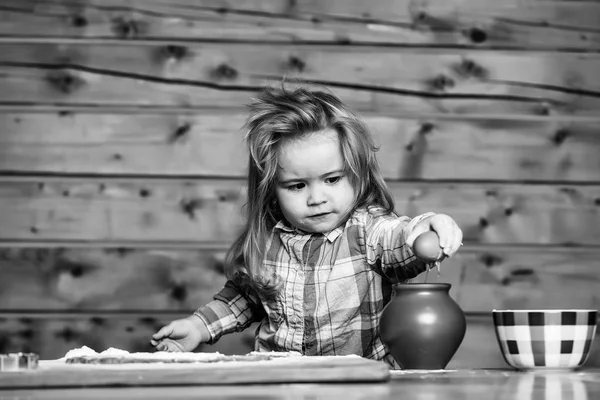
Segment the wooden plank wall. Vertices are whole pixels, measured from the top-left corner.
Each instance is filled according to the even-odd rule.
[[[204,305],[223,283],[222,256],[243,223],[245,153],[240,129],[245,116],[244,106],[263,85],[275,84],[285,77],[299,78],[311,86],[327,85],[363,116],[378,140],[383,171],[396,197],[398,211],[411,216],[430,210],[452,214],[465,231],[465,246],[457,256],[443,263],[441,280],[453,283],[452,294],[468,315],[468,335],[449,367],[503,367],[489,315],[493,308],[598,308],[600,304],[600,69],[600,1],[534,0],[385,0],[371,2],[355,0],[274,0],[235,2],[209,0],[0,0],[0,351],[36,351],[44,358],[60,357],[71,348],[87,345],[99,351],[112,346],[134,351],[149,351],[148,336],[164,323]],[[249,330],[201,350],[241,353],[251,349],[253,331]],[[589,365],[600,366],[600,341],[596,341]]]

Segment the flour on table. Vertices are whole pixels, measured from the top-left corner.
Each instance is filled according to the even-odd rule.
[[[84,356],[94,356],[99,354],[94,350],[87,346],[83,346],[83,347],[77,349],[73,349],[68,351],[63,358],[65,359],[70,358]]]
[[[253,352],[243,355],[225,355],[218,352],[205,352],[201,353],[187,352],[171,352],[159,351],[150,353],[148,352],[139,352],[131,353],[127,351],[111,347],[99,353],[86,346],[80,348],[71,350],[61,359],[70,364],[103,364],[176,363],[203,363],[226,362],[257,361],[266,361],[276,359],[287,359],[299,357],[304,357],[298,352]]]

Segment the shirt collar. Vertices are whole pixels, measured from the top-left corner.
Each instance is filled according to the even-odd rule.
[[[285,222],[285,220],[279,220],[275,226],[274,229],[282,231],[290,234],[299,235],[305,235],[310,236],[315,234],[303,231],[300,229],[292,227]],[[343,232],[344,226],[340,226],[328,232],[318,233],[324,235],[329,242],[334,242],[341,234]]]

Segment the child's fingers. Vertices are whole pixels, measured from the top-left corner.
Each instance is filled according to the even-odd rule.
[[[445,241],[443,246],[443,252],[450,257],[456,253],[459,249],[462,244],[463,236],[462,232],[458,226],[454,225],[447,236],[444,236]]]
[[[443,249],[443,253],[449,257],[457,252],[462,242],[462,232],[454,220],[448,216],[440,214],[435,216],[432,220],[431,228],[439,235],[439,246]]]
[[[452,246],[452,241],[453,231],[451,227],[446,225],[438,225],[434,229],[438,235],[439,239],[439,246],[443,249],[445,254],[448,254],[446,250],[449,250]]]
[[[170,337],[173,333],[174,327],[173,329],[172,323],[161,328],[159,331],[152,335],[152,338],[156,340],[156,341],[160,340],[164,338]]]
[[[178,343],[177,342],[170,339],[165,339],[157,343],[156,347],[158,351],[177,352],[183,352],[184,348]]]
[[[169,339],[165,339],[163,342],[166,344],[169,349],[169,351],[178,352],[183,352],[185,351],[182,345],[181,345],[176,341]]]
[[[157,351],[171,352],[172,351],[169,345],[166,343],[162,341],[161,342],[160,341],[156,347]]]

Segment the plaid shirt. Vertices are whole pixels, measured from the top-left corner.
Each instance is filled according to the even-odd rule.
[[[308,234],[292,228],[281,222],[276,225],[267,244],[264,265],[268,273],[275,273],[283,284],[276,300],[249,301],[229,280],[213,300],[195,312],[205,323],[211,336],[210,343],[214,343],[224,334],[245,329],[254,322],[261,322],[256,332],[255,351],[297,351],[307,355],[342,355],[355,354],[371,359],[384,360],[394,368],[399,368],[379,337],[379,320],[384,307],[391,300],[392,284],[413,278],[425,270],[426,266],[415,258],[410,248],[405,245],[405,239],[417,223],[433,214],[427,213],[413,219],[391,215],[378,215],[372,209],[353,212],[345,225],[323,234]]]

